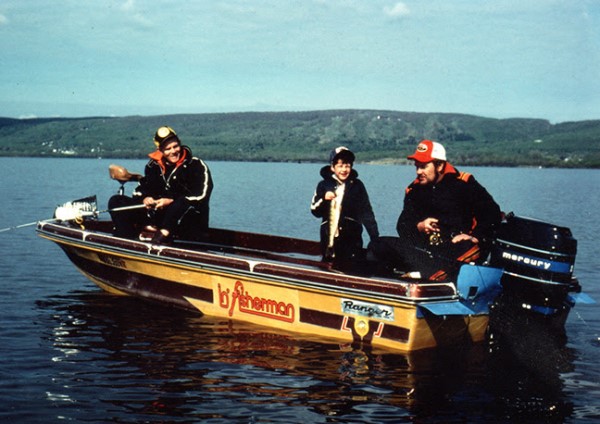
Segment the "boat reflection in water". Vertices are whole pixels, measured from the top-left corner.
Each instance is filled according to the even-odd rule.
[[[74,407],[60,412],[70,419],[106,419],[106,412],[115,420],[208,420],[255,421],[320,422],[331,419],[340,422],[399,422],[447,416],[450,422],[489,422],[502,418],[512,421],[531,418],[561,421],[572,413],[572,405],[564,401],[562,374],[572,369],[573,353],[562,345],[548,346],[544,336],[513,339],[512,344],[497,342],[405,353],[296,336],[248,323],[204,316],[165,306],[146,303],[130,297],[114,297],[101,292],[76,292],[63,297],[54,297],[38,302],[40,319],[48,321],[46,328],[54,328],[42,338],[55,351],[52,380],[60,397]]]

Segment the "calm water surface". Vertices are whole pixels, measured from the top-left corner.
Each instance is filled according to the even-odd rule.
[[[270,332],[255,326],[216,319],[104,293],[77,272],[57,246],[36,236],[33,226],[0,233],[0,419],[5,422],[33,423],[82,422],[335,423],[384,423],[597,422],[600,418],[600,326],[598,305],[577,306],[568,317],[566,345],[554,343],[540,331],[505,342],[407,355],[356,350],[335,343]],[[321,164],[227,163],[209,163],[215,180],[211,219],[212,226],[316,239],[319,225],[308,209]],[[489,189],[504,210],[569,226],[580,243],[576,271],[586,292],[600,300],[598,224],[600,170],[470,168],[471,172]],[[50,218],[57,204],[96,193],[101,209],[119,185],[108,178],[108,160],[0,158],[3,203],[0,212],[3,228]],[[401,206],[403,188],[413,178],[413,167],[357,165],[356,169],[367,186],[382,233],[392,235]],[[142,171],[144,161],[118,161],[132,171]]]

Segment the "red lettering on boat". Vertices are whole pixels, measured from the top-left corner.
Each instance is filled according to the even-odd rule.
[[[377,330],[373,333],[374,337],[381,337],[382,333],[383,333],[383,329],[385,325],[383,322],[379,322],[379,324]]]
[[[227,309],[229,306],[229,294],[230,290],[229,289],[223,290],[221,288],[221,284],[218,284],[218,291],[219,305],[223,308]]]
[[[286,322],[294,322],[295,318],[295,309],[293,304],[273,299],[268,299],[256,296],[252,296],[249,292],[244,290],[243,282],[236,281],[234,289],[230,294],[230,289],[222,290],[220,283],[218,287],[219,306],[228,310],[228,315],[233,316],[236,309],[240,312],[278,320]]]
[[[348,322],[349,318],[348,316],[344,316],[342,321],[341,328],[339,328],[343,331],[352,332],[352,328],[348,327]]]

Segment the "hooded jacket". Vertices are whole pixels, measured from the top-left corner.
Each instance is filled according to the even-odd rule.
[[[366,189],[362,181],[358,179],[358,174],[353,168],[351,174],[345,182],[345,187],[342,201],[338,228],[339,236],[336,242],[336,251],[341,243],[350,250],[355,251],[362,248],[362,228],[363,224],[372,240],[379,237],[378,227]],[[323,248],[327,246],[329,235],[329,221],[331,202],[324,199],[325,193],[329,191],[335,191],[342,184],[334,175],[330,166],[325,166],[321,169],[320,174],[323,180],[318,183],[311,202],[311,213],[316,217],[322,218],[321,231],[321,244]]]

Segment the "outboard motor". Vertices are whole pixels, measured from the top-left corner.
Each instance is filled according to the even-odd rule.
[[[545,315],[554,315],[569,309],[569,293],[577,293],[581,291],[578,281],[572,276],[577,249],[577,242],[573,237],[569,228],[561,227],[533,219],[516,216],[510,212],[498,230],[491,249],[490,265],[504,270],[502,278],[503,296],[523,307]]]

